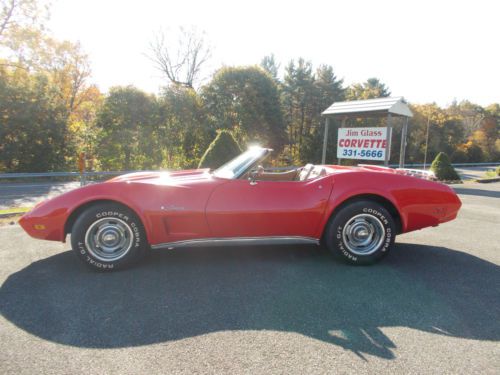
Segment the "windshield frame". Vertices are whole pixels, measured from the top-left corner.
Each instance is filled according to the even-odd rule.
[[[236,157],[232,159],[220,167],[211,172],[212,175],[219,178],[228,179],[238,179],[246,173],[257,163],[265,159],[269,155],[272,150],[270,149],[258,147],[252,147],[247,150]]]

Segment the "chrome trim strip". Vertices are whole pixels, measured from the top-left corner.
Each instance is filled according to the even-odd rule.
[[[266,245],[284,245],[307,244],[314,244],[319,245],[319,239],[307,237],[293,236],[271,236],[269,237],[248,237],[214,238],[208,238],[188,240],[157,244],[150,247],[153,249],[159,249],[166,248],[170,249],[184,247],[197,247],[220,246],[233,246]]]

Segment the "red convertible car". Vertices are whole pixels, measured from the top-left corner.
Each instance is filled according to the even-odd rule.
[[[128,174],[97,184],[89,185],[69,192],[40,204],[20,219],[20,224],[29,235],[36,238],[63,242],[70,233],[72,247],[77,256],[90,267],[99,270],[115,270],[133,264],[151,249],[202,246],[276,244],[324,244],[333,254],[353,264],[367,264],[379,260],[391,249],[397,234],[437,225],[454,219],[461,205],[460,200],[451,188],[443,184],[408,175],[408,171],[367,165],[355,167],[311,164],[277,173],[268,172],[260,165],[272,150],[255,146],[216,170],[201,169],[172,172],[145,172]]]

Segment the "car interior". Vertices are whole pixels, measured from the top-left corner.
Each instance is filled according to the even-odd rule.
[[[325,176],[327,172],[325,167],[317,166],[312,164],[308,164],[303,167],[290,169],[285,171],[274,171],[266,170],[261,164],[243,176],[242,178],[251,179],[257,181],[303,181],[315,179],[315,178]]]

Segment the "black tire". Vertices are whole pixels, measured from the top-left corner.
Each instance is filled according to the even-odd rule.
[[[343,260],[351,264],[362,265],[371,264],[383,258],[390,250],[395,240],[396,232],[394,219],[388,211],[381,205],[375,202],[367,200],[361,200],[350,203],[343,207],[333,215],[328,224],[325,232],[324,241],[327,248],[335,257]]]
[[[104,203],[89,207],[79,216],[73,226],[71,234],[72,249],[80,260],[93,270],[102,271],[112,271],[122,269],[139,261],[147,252],[149,247],[147,242],[146,235],[142,222],[135,213],[126,207],[113,203]]]

